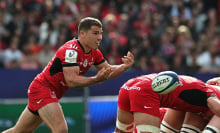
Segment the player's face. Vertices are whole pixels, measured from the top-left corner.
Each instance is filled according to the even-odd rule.
[[[101,28],[97,26],[92,26],[91,29],[88,30],[85,35],[86,35],[84,39],[85,39],[86,47],[88,47],[90,49],[97,49],[100,44],[100,43],[102,39],[102,28]]]

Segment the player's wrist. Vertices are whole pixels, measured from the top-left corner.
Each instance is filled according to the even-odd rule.
[[[124,64],[123,63],[123,67],[124,71],[125,71],[131,67],[130,65]]]

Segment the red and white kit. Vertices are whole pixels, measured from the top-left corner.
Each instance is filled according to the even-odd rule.
[[[218,98],[220,98],[219,93],[216,89],[195,78],[188,76],[181,75],[179,76],[180,80],[179,86],[173,91],[171,93],[165,94],[158,94],[153,91],[151,85],[152,79],[158,74],[151,74],[149,75],[145,75],[134,78],[127,81],[121,88],[119,94],[118,100],[118,104],[119,108],[125,111],[132,112],[134,111],[146,113],[157,117],[160,117],[160,112],[159,108],[163,107],[172,108],[178,110],[198,113],[202,112],[204,113],[210,110],[207,106],[207,98],[210,96],[218,96]]]
[[[79,66],[80,68],[80,75],[82,75],[93,65],[97,65],[105,61],[103,56],[101,52],[97,49],[96,50],[92,49],[89,53],[85,53],[83,48],[79,41],[76,39],[74,39],[67,42],[61,47],[58,50],[56,54],[51,60],[42,72],[36,76],[36,77],[31,84],[28,90],[28,95],[29,99],[28,108],[32,111],[36,111],[43,106],[49,103],[55,102],[59,102],[58,101],[68,89],[68,87],[66,84],[64,77],[62,68],[64,67]]]

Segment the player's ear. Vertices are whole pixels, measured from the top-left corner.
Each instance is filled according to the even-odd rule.
[[[79,30],[79,35],[82,35],[83,33],[82,29],[80,32]]]
[[[83,36],[85,33],[84,29],[83,31],[82,29],[79,33],[80,36]]]

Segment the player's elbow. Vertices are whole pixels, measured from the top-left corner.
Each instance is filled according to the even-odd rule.
[[[68,80],[67,78],[66,83],[69,88],[77,88],[77,86],[74,82],[73,80]]]

